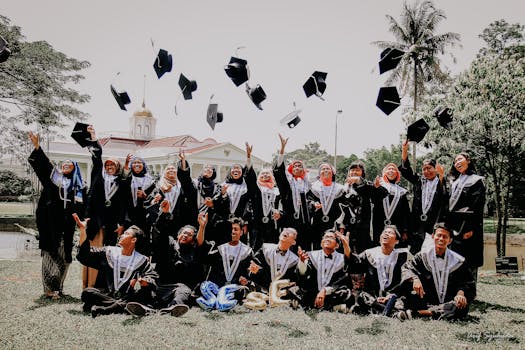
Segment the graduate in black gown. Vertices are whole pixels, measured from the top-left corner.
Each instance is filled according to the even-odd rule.
[[[300,258],[289,249],[296,244],[297,232],[294,228],[284,228],[279,236],[279,243],[264,243],[261,248],[256,254],[250,266],[251,279],[256,285],[258,290],[267,293],[272,282],[285,279],[291,282],[297,282],[298,278],[297,264]]]
[[[467,314],[469,305],[474,299],[476,295],[474,279],[464,258],[447,247],[453,241],[451,230],[441,223],[437,223],[433,234],[434,246],[418,253],[403,266],[402,278],[405,286],[407,299],[406,306],[411,311],[413,316],[430,316],[434,318],[464,318]]]
[[[344,203],[346,198],[344,188],[341,184],[335,182],[335,169],[329,163],[322,163],[319,168],[319,176],[317,181],[313,182],[307,195],[308,203],[311,215],[311,223],[313,244],[315,248],[319,248],[319,244],[321,237],[326,230],[333,228],[336,220],[342,213],[340,204]]]
[[[478,268],[483,265],[483,254],[484,250],[483,239],[483,215],[486,190],[483,177],[476,174],[475,165],[467,153],[463,152],[455,156],[454,164],[450,172],[452,180],[450,191],[449,206],[449,211],[447,219],[447,225],[449,225],[453,233],[453,240],[450,248],[466,258],[465,264],[470,268],[474,281],[477,281],[477,276]]]
[[[436,163],[435,159],[424,159],[422,166],[422,174],[416,174],[412,169],[408,158],[409,144],[407,139],[402,146],[402,159],[399,168],[402,176],[413,185],[413,197],[410,220],[410,232],[409,236],[411,253],[414,254],[420,250],[425,239],[430,239],[435,223],[443,221],[448,209],[448,197],[444,180],[443,181],[444,171],[442,166]]]
[[[274,165],[273,171],[280,194],[283,207],[283,226],[295,228],[298,233],[298,239],[297,246],[307,250],[311,249],[314,240],[314,236],[311,229],[311,219],[306,196],[310,188],[307,172],[303,162],[299,160],[293,160],[285,169],[284,160],[285,147],[288,139],[279,134],[280,142],[281,146],[277,161]]]
[[[124,179],[123,183],[126,203],[125,204],[125,226],[128,227],[132,225],[136,225],[142,229],[146,237],[142,247],[137,247],[137,249],[147,256],[151,255],[151,228],[146,219],[147,212],[144,206],[146,198],[150,195],[155,188],[155,182],[153,178],[148,172],[146,162],[142,158],[128,154],[124,167]]]
[[[151,304],[156,287],[156,280],[158,276],[147,257],[137,252],[135,248],[145,236],[142,230],[136,226],[131,226],[119,236],[118,246],[92,247],[86,236],[86,228],[89,224],[89,220],[81,221],[75,213],[74,217],[80,230],[80,246],[77,256],[77,260],[84,265],[94,268],[102,272],[101,276],[105,276],[103,288],[88,287],[83,289],[81,298],[84,303],[83,310],[90,311],[93,317],[104,314],[121,313],[126,313],[126,307],[129,302],[135,302],[143,304]]]
[[[279,239],[279,234],[281,214],[279,209],[280,195],[276,182],[271,169],[262,169],[257,176],[251,162],[252,145],[246,144],[247,158],[247,166],[245,178],[250,198],[253,219],[250,228],[250,241],[252,249],[258,251],[263,243],[277,243]]]
[[[357,299],[357,313],[379,313],[389,316],[393,310],[394,305],[399,293],[396,289],[401,281],[402,265],[406,263],[411,256],[407,248],[394,248],[401,238],[399,232],[395,226],[391,225],[386,225],[380,237],[380,246],[368,249],[359,254],[352,254],[350,265],[350,271],[362,273],[365,275],[363,290]],[[389,301],[394,304],[387,309],[386,306]]]
[[[386,225],[395,225],[401,234],[401,239],[398,247],[407,247],[408,243],[408,233],[409,227],[410,209],[407,197],[407,190],[398,185],[401,175],[395,163],[389,163],[383,169],[380,181],[382,187],[388,191],[388,195],[380,199],[381,196],[376,197],[374,201],[373,216],[373,246],[379,245],[379,237]]]
[[[299,293],[301,305],[305,308],[312,308],[328,310],[332,310],[336,307],[344,306],[342,311],[346,310],[346,307],[353,303],[351,288],[351,281],[348,271],[348,265],[351,253],[347,237],[338,232],[327,231],[322,238],[320,250],[305,252],[299,249],[298,254],[300,261],[298,265],[299,273],[299,284],[301,288]],[[340,253],[336,251],[339,246],[339,242],[342,242],[345,254]]]
[[[40,146],[39,135],[29,132],[29,137],[35,147],[28,160],[43,187],[36,210],[36,222],[39,235],[39,245],[42,257],[42,280],[45,296],[54,299],[59,299],[63,293],[63,285],[69,265],[72,261],[72,252],[75,223],[71,215],[76,212],[84,213],[86,192],[86,188],[82,178],[78,164],[70,160],[64,160],[59,167],[55,167],[50,161]]]

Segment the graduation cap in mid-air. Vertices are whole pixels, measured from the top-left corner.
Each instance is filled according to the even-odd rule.
[[[376,106],[380,109],[387,115],[391,114],[395,109],[399,107],[400,103],[400,99],[396,86],[390,87],[381,87],[379,91],[378,97],[376,102]]]
[[[452,128],[453,116],[453,112],[451,108],[439,106],[434,111],[434,115],[437,119],[439,124],[446,129],[449,130]]]
[[[429,125],[426,122],[423,118],[422,118],[408,126],[407,131],[407,138],[409,141],[413,141],[417,143],[419,143],[424,137],[430,129]]]
[[[71,136],[82,148],[86,147],[91,144],[91,135],[87,130],[87,129],[89,125],[84,123],[78,122],[75,125],[71,134]]]
[[[280,120],[281,125],[286,125],[290,128],[294,128],[300,123],[301,119],[298,114],[302,113],[300,109],[295,109],[295,102],[294,105],[294,110],[285,116],[285,117]]]
[[[247,85],[246,86],[246,91],[248,95],[252,101],[256,106],[258,109],[263,110],[263,108],[259,104],[265,100],[267,96],[262,87],[258,84],[257,84],[255,88],[252,88]]]
[[[223,113],[218,111],[218,104],[214,103],[210,103],[207,110],[207,116],[206,118],[207,122],[213,130],[214,130],[216,123],[221,123],[223,120]]]
[[[2,63],[6,61],[9,57],[11,53],[11,51],[9,50],[7,41],[2,37],[0,35],[0,63]]]
[[[405,53],[403,51],[393,48],[387,48],[381,52],[380,57],[379,66],[380,74],[396,68]]]
[[[121,110],[127,111],[125,105],[129,104],[131,101],[128,94],[124,91],[122,92],[117,92],[113,85],[110,85],[110,89],[113,96],[117,102]]]
[[[231,57],[230,62],[226,65],[224,69],[229,78],[230,78],[237,87],[241,85],[249,80],[249,72],[248,63],[246,60],[235,57]]]
[[[326,83],[327,73],[318,71],[315,71],[307,80],[303,85],[303,89],[307,97],[309,97],[314,94],[322,100],[325,100],[322,96],[325,91],[327,86]]]
[[[180,75],[179,82],[179,86],[181,89],[185,100],[193,99],[192,98],[192,92],[196,91],[197,87],[197,82],[194,80],[190,80],[181,73]]]
[[[169,52],[163,49],[160,49],[154,62],[153,67],[157,75],[158,79],[160,79],[165,73],[170,72],[171,72],[173,63],[172,56],[172,55],[168,53]]]

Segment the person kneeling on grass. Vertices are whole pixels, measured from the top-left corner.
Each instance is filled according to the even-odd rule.
[[[135,250],[135,246],[144,238],[144,233],[138,226],[132,226],[122,233],[116,246],[92,247],[86,235],[86,229],[89,219],[81,221],[77,215],[72,214],[80,231],[80,244],[77,259],[81,264],[95,269],[104,271],[106,285],[104,290],[90,287],[86,288],[82,291],[81,299],[84,303],[83,311],[91,311],[91,316],[119,313],[126,313],[126,305],[130,302],[139,302],[147,305],[152,302],[158,276],[151,265],[148,258]]]
[[[418,253],[414,257],[414,259],[404,264],[402,276],[407,291],[412,289],[412,293],[408,293],[406,307],[411,310],[414,316],[426,316],[438,319],[456,319],[465,317],[468,312],[468,306],[475,297],[475,287],[472,275],[464,262],[465,258],[446,247],[452,242],[451,231],[444,224],[440,223],[435,225],[433,236],[434,247]]]

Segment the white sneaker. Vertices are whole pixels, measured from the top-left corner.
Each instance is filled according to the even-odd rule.
[[[137,302],[128,302],[125,308],[128,313],[132,315],[139,316],[144,316],[154,314],[156,313],[156,310],[144,305]]]
[[[174,317],[178,317],[183,315],[189,311],[189,307],[187,305],[183,304],[177,304],[159,310],[161,314],[169,314]]]
[[[339,312],[345,314],[349,313],[348,312],[348,309],[346,304],[338,304],[333,307],[333,311],[335,312]]]

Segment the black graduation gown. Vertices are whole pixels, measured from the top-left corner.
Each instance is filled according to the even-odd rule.
[[[207,256],[214,246],[213,242],[204,241],[201,246],[193,245],[180,245],[177,240],[171,236],[171,225],[169,214],[162,213],[155,224],[152,229],[153,237],[153,253],[156,260],[156,264],[155,269],[159,276],[158,285],[181,283],[193,290],[205,279],[205,268],[204,263],[208,260]]]
[[[284,161],[280,165],[274,164],[273,173],[280,193],[283,210],[283,227],[291,227],[297,230],[298,234],[296,247],[300,247],[306,250],[310,249],[311,245],[315,238],[312,234],[311,225],[311,218],[308,208],[308,204],[306,196],[308,189],[304,193],[300,193],[301,204],[299,208],[299,212],[295,213],[293,202],[293,196],[291,186],[287,177],[285,168]]]
[[[257,286],[258,290],[268,292],[271,283],[277,280],[289,280],[292,282],[298,282],[298,277],[297,265],[299,261],[298,256],[290,250],[286,251],[284,257],[285,265],[287,266],[281,267],[279,265],[279,270],[286,268],[285,273],[279,276],[276,269],[277,262],[273,259],[280,253],[277,253],[278,245],[271,243],[265,243],[255,255],[254,262],[261,267],[257,274],[251,275],[251,279]],[[272,279],[272,270],[274,270],[274,279]]]
[[[375,263],[377,254],[381,252],[381,247],[375,247],[366,250],[359,254],[352,254],[350,261],[350,271],[353,273],[358,273],[365,274],[365,277],[363,291],[367,292],[375,297],[385,296],[389,292],[399,285],[401,281],[402,271],[402,267],[407,261],[409,257],[409,251],[405,248],[396,249],[390,254],[396,254],[397,256],[392,272],[392,279],[388,286],[385,286],[386,289],[382,292],[381,291],[376,261]]]
[[[344,215],[343,223],[345,230],[351,233],[350,238],[350,245],[353,252],[360,253],[371,247],[372,243],[370,232],[370,228],[372,213],[372,198],[382,199],[387,195],[387,191],[383,187],[375,188],[372,183],[362,178],[360,184],[355,183],[351,185],[354,191],[348,190],[345,196],[343,209]],[[352,221],[351,209],[355,216]]]
[[[333,182],[334,199],[325,219],[323,219],[325,215],[322,208],[316,210],[314,205],[315,201],[321,203],[319,190],[322,186],[322,182],[317,181],[312,184],[309,192],[307,194],[307,199],[311,217],[311,221],[312,233],[311,237],[313,246],[316,248],[320,248],[320,241],[325,231],[329,229],[333,229],[335,221],[340,217],[342,213],[340,204],[344,204],[346,197],[344,197],[344,187],[337,183]]]
[[[407,192],[401,196],[393,213],[390,219],[392,225],[395,225],[401,234],[408,233],[409,225],[410,209],[407,197]],[[385,226],[386,217],[384,212],[383,203],[383,198],[378,196],[373,199],[374,208],[373,206],[373,245],[375,246],[379,245],[379,238]],[[406,247],[408,242],[399,241],[398,247]],[[394,194],[388,194],[389,202],[394,198]]]
[[[208,262],[208,268],[207,279],[221,287],[227,284],[239,284],[239,278],[244,277],[249,280],[249,273],[248,268],[253,257],[253,252],[251,248],[239,241],[240,246],[239,263],[230,281],[227,280],[223,257],[226,253],[226,247],[230,243],[225,243],[217,247],[217,249],[212,252],[207,256]]]
[[[257,183],[257,176],[253,168],[254,167],[249,167],[246,172],[245,180],[248,188],[248,192],[250,199],[253,217],[253,221],[250,227],[250,239],[251,247],[256,251],[261,247],[263,243],[274,243],[278,242],[282,219],[274,220],[272,218],[273,211],[271,210],[267,216],[264,216],[261,191]],[[280,196],[281,195],[277,194],[272,209],[278,210],[279,206]]]
[[[116,288],[114,281],[114,261],[111,256],[116,256],[121,248],[113,246],[97,247],[90,247],[89,239],[86,239],[79,248],[77,259],[83,265],[102,271],[105,278],[105,282],[103,290],[110,296],[120,299],[127,299],[134,293],[134,289],[130,285],[130,280],[140,278],[148,282],[148,290],[152,291],[156,290],[158,274],[155,271],[150,263],[148,258],[140,253],[136,252],[134,263],[127,279],[120,288]]]
[[[443,221],[448,209],[448,197],[444,183],[437,183],[436,190],[430,208],[426,214],[427,218],[425,222],[421,220],[422,212],[422,190],[424,177],[413,172],[408,159],[400,164],[399,169],[403,177],[413,185],[413,198],[410,219],[410,229],[409,238],[411,247],[410,249],[413,254],[417,253],[421,248],[426,233],[431,234],[436,223]]]
[[[476,182],[469,186],[464,187],[456,204],[448,212],[446,221],[451,229],[461,234],[454,236],[450,248],[466,258],[466,266],[473,267],[478,267],[482,266],[484,262],[483,255],[484,248],[483,243],[483,213],[485,202],[485,195],[486,189],[482,179],[480,178]],[[463,233],[473,231],[473,236],[468,239],[463,239]],[[473,214],[463,214],[456,212],[464,207]]]
[[[86,194],[86,187],[82,191],[83,203],[75,202],[74,198],[76,193],[72,191],[67,194],[66,208],[64,208],[64,202],[61,198],[61,191],[63,190],[52,182],[50,177],[53,170],[53,166],[40,146],[31,153],[28,160],[42,185],[42,189],[36,211],[36,223],[39,234],[39,248],[50,253],[56,252],[62,240],[64,243],[65,259],[69,264],[72,260],[72,256],[73,238],[76,225],[72,217],[72,213],[76,213],[82,218],[85,210]]]
[[[330,287],[331,291],[330,295],[325,300],[325,309],[329,309],[333,306],[339,304],[344,303],[351,292],[351,288],[352,284],[348,269],[349,259],[342,254],[334,251],[333,255],[333,259],[338,259],[336,266],[334,267],[334,271],[326,287]],[[316,265],[312,260],[315,259],[315,255],[321,255],[321,259],[325,259],[323,250],[316,250],[318,251],[308,252],[309,258],[305,275],[299,274],[299,283],[303,294],[302,297],[302,305],[306,307],[313,307],[315,299],[320,290],[318,283],[318,271]],[[346,294],[339,293],[346,290]]]
[[[420,252],[415,255],[414,258],[408,261],[403,265],[402,272],[402,282],[407,297],[412,290],[413,282],[413,278],[416,277],[420,279],[425,293],[424,298],[419,309],[423,309],[426,305],[439,305],[440,301],[436,289],[433,278],[432,271],[429,264],[428,254],[435,254],[434,249],[430,252]],[[445,295],[444,302],[452,301],[457,294],[459,290],[463,291],[469,305],[476,295],[476,287],[472,275],[464,262],[456,266],[449,274],[447,287]]]
[[[190,175],[190,168],[188,163],[185,170],[183,170],[179,161],[177,173],[178,180],[180,184],[180,192],[175,205],[167,217],[169,218],[170,228],[169,233],[174,237],[176,237],[178,230],[185,225],[190,225],[197,227],[198,223],[197,191]],[[160,212],[160,205],[162,200],[157,203],[148,206],[147,213],[147,222],[151,225],[156,222]],[[158,194],[164,196],[160,187],[160,180],[156,187],[146,201],[150,203],[153,198]]]
[[[116,245],[117,241],[117,233],[115,231],[119,225],[124,225],[125,205],[124,207],[125,199],[124,188],[122,185],[123,178],[118,175],[115,179],[118,188],[108,202],[106,202],[104,184],[102,154],[102,147],[98,141],[94,141],[88,147],[92,155],[92,160],[91,183],[86,210],[86,217],[90,219],[87,229],[87,235],[90,240],[94,238],[101,228],[104,228],[104,245]]]

